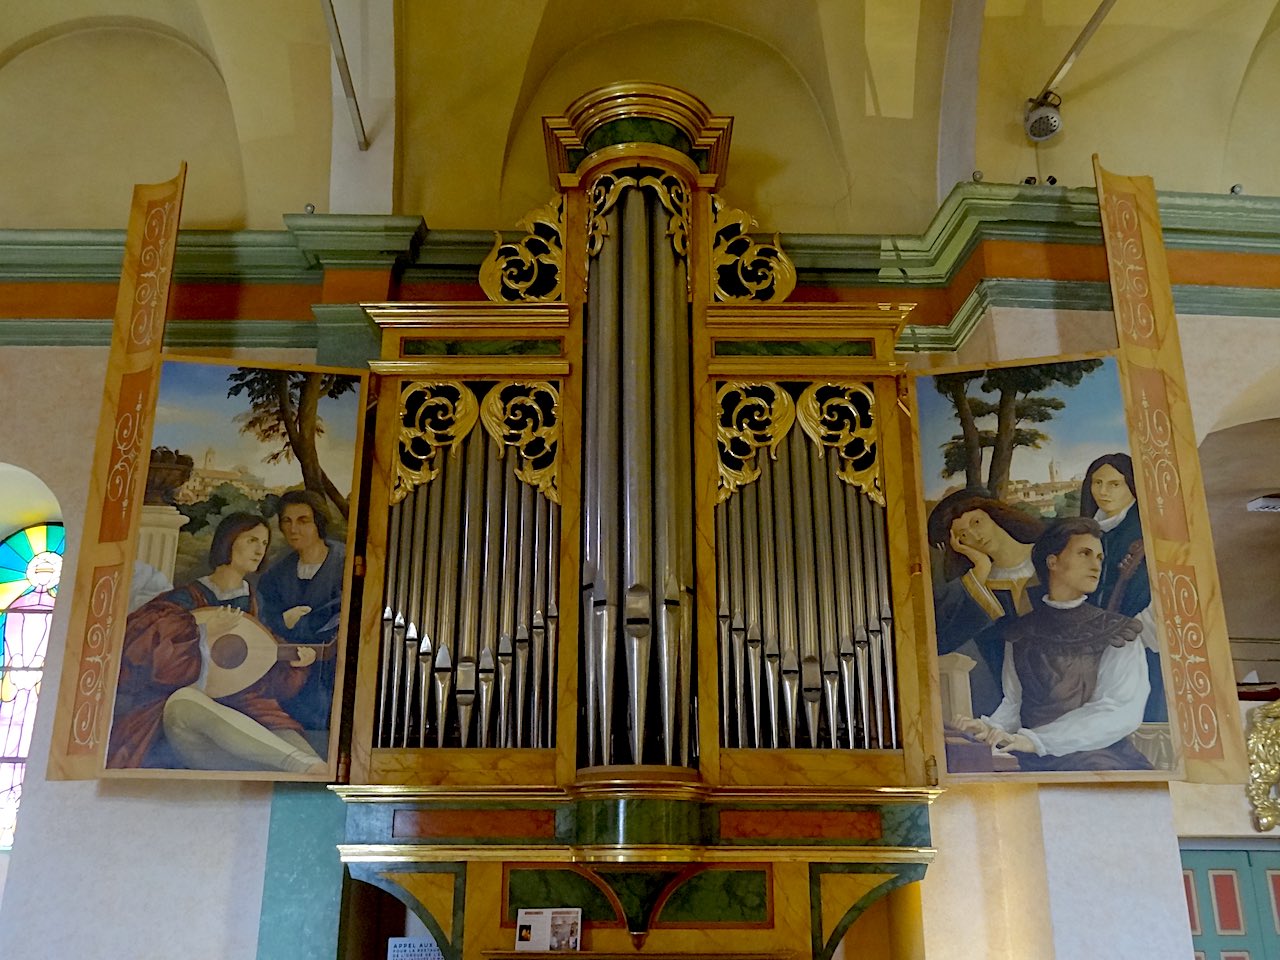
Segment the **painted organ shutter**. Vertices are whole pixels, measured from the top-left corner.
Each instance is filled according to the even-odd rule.
[[[1206,960],[1268,960],[1280,957],[1280,853],[1236,850],[1183,851],[1184,879],[1196,958]]]

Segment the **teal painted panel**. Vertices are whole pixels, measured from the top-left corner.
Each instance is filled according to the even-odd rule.
[[[560,869],[511,869],[508,875],[507,920],[515,921],[518,910],[551,908],[568,906],[581,908],[583,921],[614,922],[620,919],[608,897],[586,877],[572,870]]]
[[[1182,851],[1184,882],[1188,884],[1188,904],[1192,925],[1193,946],[1207,957],[1217,958],[1223,954],[1245,956],[1258,960],[1280,956],[1280,918],[1277,914],[1276,886],[1280,881],[1280,854],[1260,851],[1230,850]]]
[[[880,808],[882,815],[882,834],[879,843],[892,846],[919,847],[927,847],[932,845],[928,805],[922,804],[886,804]]]
[[[301,957],[322,959],[336,957],[343,870],[336,847],[344,839],[346,804],[323,785],[303,784],[276,784],[271,808],[257,960],[296,960]]]
[[[710,869],[695,874],[673,891],[660,911],[657,921],[668,924],[685,923],[765,923],[770,919],[769,902],[769,873],[763,870],[721,869]]]

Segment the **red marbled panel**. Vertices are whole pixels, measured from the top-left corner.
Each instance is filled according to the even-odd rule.
[[[524,838],[553,839],[555,835],[555,812],[551,810],[507,810],[495,811],[490,809],[444,810],[417,810],[401,809],[393,814],[392,836],[399,839],[426,838]]]
[[[812,841],[835,840],[879,840],[882,835],[882,819],[878,811],[823,811],[723,810],[719,815],[721,839],[742,839]]]

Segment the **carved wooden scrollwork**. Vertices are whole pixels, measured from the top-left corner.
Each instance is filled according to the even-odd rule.
[[[803,430],[817,444],[820,457],[830,448],[839,459],[837,474],[842,481],[865,493],[873,500],[883,506],[885,501],[877,452],[878,430],[875,417],[874,396],[868,385],[857,383],[838,384],[814,382],[804,390],[797,403],[797,417]]]
[[[496,233],[494,246],[481,265],[479,279],[481,286],[489,300],[497,302],[554,302],[563,298],[564,254],[562,239],[564,220],[563,197],[557,196],[545,206],[530,213],[517,225],[528,233],[518,241],[504,242],[500,234]]]
[[[712,197],[714,235],[711,262],[717,300],[731,302],[782,302],[789,296],[796,284],[796,272],[794,264],[781,247],[779,237],[775,234],[772,243],[758,243],[748,232],[755,223],[745,212],[727,207],[719,197]]]
[[[717,392],[717,441],[719,456],[719,480],[716,502],[724,502],[741,486],[755,481],[760,476],[760,468],[756,462],[758,450],[766,447],[773,456],[795,421],[796,413],[794,401],[782,386],[767,382],[757,383],[725,382]]]
[[[416,487],[435,478],[439,472],[438,459],[441,449],[447,447],[451,455],[455,454],[458,445],[474,426],[479,414],[479,404],[473,392],[460,381],[413,381],[405,385],[400,394],[400,418],[398,452],[390,499],[393,504],[401,501]]]
[[[490,390],[482,403],[481,418],[485,429],[499,445],[499,457],[504,456],[507,447],[513,447],[519,456],[516,477],[534,486],[553,502],[560,503],[558,484],[560,427],[558,390],[551,383],[540,381],[500,381]]]
[[[1246,793],[1253,810],[1253,816],[1256,828],[1261,831],[1270,831],[1280,822],[1280,802],[1275,792],[1280,776],[1280,701],[1274,701],[1250,711],[1250,721],[1246,739],[1250,771]]]
[[[588,231],[588,252],[591,257],[598,255],[608,234],[606,216],[616,205],[623,192],[631,187],[651,190],[668,215],[667,236],[671,238],[673,250],[679,258],[687,255],[689,218],[688,213],[688,190],[683,181],[675,175],[664,171],[643,169],[632,171],[635,175],[621,175],[617,173],[607,173],[596,179],[589,193],[591,209]]]

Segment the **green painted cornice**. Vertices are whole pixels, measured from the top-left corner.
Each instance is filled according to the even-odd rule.
[[[174,269],[176,282],[320,283],[322,271],[312,268],[288,232],[279,231],[190,231],[180,231],[175,257]],[[123,256],[125,231],[105,230],[0,230],[0,282],[118,283]]]
[[[311,307],[316,320],[315,343],[317,352],[316,363],[323,365],[367,369],[368,361],[379,357],[381,349],[381,330],[359,304],[316,304]]]
[[[822,285],[946,286],[980,241],[1001,240],[1034,243],[1069,243],[1101,247],[1102,235],[1096,193],[1093,189],[963,182],[954,187],[923,234],[878,236],[782,234],[782,246],[796,264],[801,284]],[[1280,198],[1209,194],[1161,193],[1158,200],[1165,241],[1168,248],[1226,252],[1280,254]]]
[[[981,240],[997,239],[1047,243],[1102,243],[1094,190],[972,183],[958,185],[946,198],[925,232],[919,235],[849,236],[782,234],[782,246],[797,265],[800,283],[847,285],[945,286]]]
[[[912,287],[946,286],[977,243],[987,239],[1100,246],[1101,231],[1094,189],[963,182],[946,198],[926,230],[920,235],[836,235],[782,234],[783,247],[795,262],[801,284]],[[175,270],[178,282],[320,282],[320,265],[384,268],[392,263],[404,264],[406,281],[474,281],[479,265],[495,243],[493,231],[428,230],[421,217],[306,214],[285,215],[286,231],[180,231]],[[1208,194],[1163,193],[1158,196],[1166,243],[1174,249],[1280,254],[1280,198]],[[124,231],[72,230],[0,230],[0,281],[117,282]]]
[[[412,264],[408,265],[401,276],[404,282],[464,282],[477,283],[479,266],[495,246],[495,231],[428,230]],[[516,241],[523,235],[516,232],[509,232],[501,235],[504,241]]]
[[[384,269],[401,262],[411,262],[426,232],[425,221],[419,216],[397,216],[330,214],[286,214],[284,220],[287,230],[310,263],[318,263],[326,267]]]
[[[1280,254],[1280,197],[1254,197],[1225,194],[1181,193],[1162,193],[1157,195],[1166,247],[1201,250],[1213,252]]]
[[[195,348],[287,348],[316,349],[318,325],[309,321],[197,320],[170,320],[166,325],[164,343],[166,348],[178,351]],[[113,323],[110,319],[42,319],[38,320],[0,320],[0,346],[48,347],[55,346],[110,346]]]

